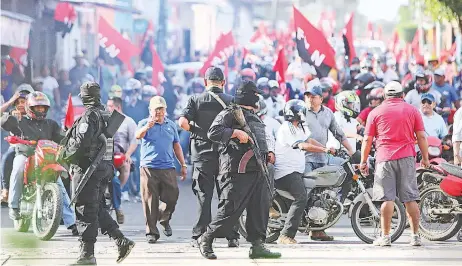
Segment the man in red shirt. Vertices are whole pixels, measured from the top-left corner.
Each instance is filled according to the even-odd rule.
[[[415,175],[415,142],[416,138],[423,157],[420,164],[424,167],[429,167],[428,148],[423,121],[418,109],[404,101],[403,88],[400,83],[393,81],[386,85],[384,90],[385,101],[371,112],[367,120],[364,140],[362,144],[361,157],[361,173],[368,174],[367,162],[373,139],[376,139],[376,169],[374,181],[373,196],[373,201],[382,201],[381,211],[381,223],[382,235],[373,244],[380,246],[391,246],[390,231],[391,221],[394,210],[394,202],[397,197],[405,204],[411,227],[411,245],[420,246],[421,242],[418,232],[420,215],[418,206],[416,202],[419,198],[419,192]]]

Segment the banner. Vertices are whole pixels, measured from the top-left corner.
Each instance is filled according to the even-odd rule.
[[[307,63],[315,67],[318,77],[326,77],[332,68],[336,68],[335,52],[321,31],[316,28],[301,14],[299,10],[293,7],[294,13],[294,20],[296,31],[296,43],[299,56]]]
[[[131,58],[139,55],[139,48],[134,45],[128,40],[126,39],[114,28],[102,17],[99,17],[98,26],[98,34],[99,44],[101,48],[103,48],[110,58],[118,58],[122,63],[126,65],[129,70],[132,71]]]

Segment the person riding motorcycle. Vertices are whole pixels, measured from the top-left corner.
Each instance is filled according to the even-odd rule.
[[[50,100],[43,92],[35,91],[27,95],[25,109],[26,115],[19,120],[19,127],[21,131],[22,138],[29,140],[51,140],[58,143],[62,140],[64,136],[58,123],[50,119],[46,119],[47,114],[50,107]],[[20,219],[19,206],[23,188],[23,179],[26,161],[31,152],[30,148],[23,145],[16,146],[16,155],[13,161],[13,166],[10,178],[9,202],[9,215],[11,219],[16,220]],[[74,235],[79,235],[75,223],[75,214],[68,204],[63,204],[63,220],[68,229],[72,231]],[[70,203],[70,200],[61,179],[58,179],[57,182],[63,195],[65,195],[64,202]]]
[[[283,111],[284,117],[284,121],[277,133],[275,149],[276,158],[275,169],[275,188],[286,191],[294,198],[291,204],[288,211],[285,224],[278,241],[279,244],[296,244],[295,236],[307,203],[308,194],[304,184],[303,175],[305,167],[305,156],[304,151],[310,148],[311,143],[309,139],[310,131],[303,125],[305,118],[305,114],[306,110],[304,102],[300,100],[291,100],[286,103]],[[276,210],[270,210],[270,215],[274,213]]]
[[[21,84],[17,89],[17,91],[13,97],[6,103],[2,107],[2,113],[8,109],[11,105],[15,108],[9,112],[14,116],[19,120],[26,115],[25,105],[26,105],[26,96],[34,91],[32,87],[28,84]],[[2,173],[1,177],[2,181],[2,203],[8,203],[9,178],[11,173],[13,161],[15,155],[15,151],[14,146],[10,146],[6,152],[2,156]]]
[[[425,71],[420,71],[416,72],[415,77],[415,82],[414,89],[408,92],[404,98],[406,102],[414,106],[419,109],[421,104],[421,98],[422,94],[429,93],[433,95],[435,99],[437,107],[441,102],[441,94],[436,89],[432,88],[433,80],[433,73],[427,70]]]
[[[384,100],[384,90],[385,84],[379,81],[375,81],[366,86],[369,91],[370,89],[370,92],[366,98],[367,98],[369,104],[370,105],[361,111],[356,119],[362,126],[365,126],[367,119],[368,116],[373,109],[381,104]]]
[[[365,109],[368,105],[367,98],[368,93],[369,94],[370,90],[366,89],[366,86],[376,80],[376,79],[375,75],[369,72],[365,72],[367,73],[361,73],[356,76],[355,75],[355,80],[356,84],[355,89],[360,99],[361,105],[361,110]]]

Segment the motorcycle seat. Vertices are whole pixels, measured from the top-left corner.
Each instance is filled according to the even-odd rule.
[[[458,166],[447,163],[441,163],[440,165],[443,170],[450,174],[459,178],[462,178],[462,168]]]

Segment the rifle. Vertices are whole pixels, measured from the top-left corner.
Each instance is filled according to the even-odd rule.
[[[101,134],[98,138],[103,144],[96,157],[92,162],[85,172],[82,176],[77,186],[74,191],[73,196],[70,202],[69,206],[73,206],[71,205],[76,201],[78,196],[82,191],[88,181],[93,173],[96,169],[102,160],[106,152],[106,143],[107,139],[104,134]]]
[[[260,151],[261,151],[255,135],[251,130],[248,125],[242,110],[240,106],[234,105],[232,107],[234,117],[243,130],[245,132],[249,135],[250,139],[249,143],[256,159],[259,167],[261,171],[264,176],[271,198],[273,197],[273,192],[271,186],[271,182],[269,178],[269,173],[266,162],[263,159]]]

